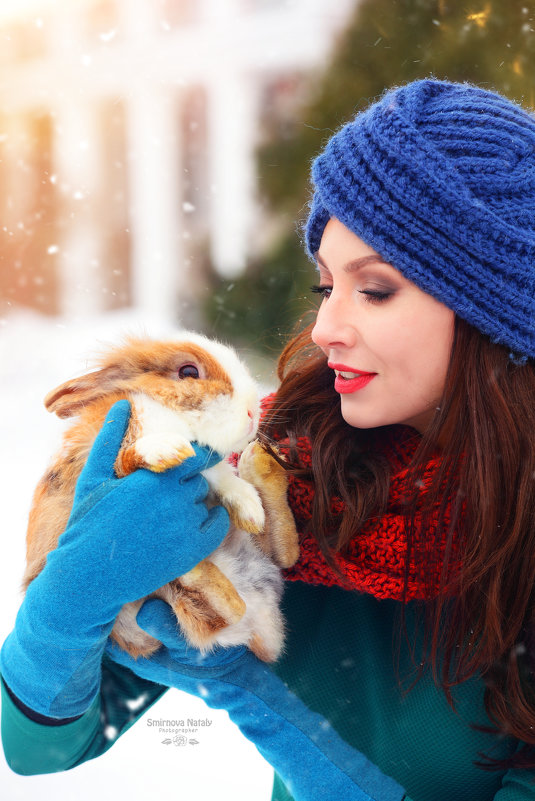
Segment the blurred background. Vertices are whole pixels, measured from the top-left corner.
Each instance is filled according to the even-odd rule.
[[[535,3],[531,0],[208,0],[0,0],[0,362],[1,366],[0,435],[4,456],[0,469],[4,517],[3,558],[0,562],[0,640],[9,632],[20,601],[19,583],[24,561],[24,535],[32,491],[64,427],[43,410],[42,397],[54,386],[86,369],[92,353],[105,341],[115,341],[125,330],[158,335],[181,325],[235,343],[267,389],[275,384],[273,364],[290,330],[313,307],[307,291],[313,275],[301,248],[298,225],[307,212],[309,162],[331,133],[389,86],[425,76],[469,81],[498,90],[529,108],[535,107]],[[214,714],[215,725],[196,750],[167,749],[141,721],[104,757],[64,775],[21,779],[0,764],[3,799],[25,799],[45,790],[61,801],[109,796],[121,789],[133,801],[173,790],[173,798],[268,799],[272,772],[225,719]],[[193,700],[174,692],[160,701],[152,717],[203,716]],[[142,779],[139,765],[154,769]]]
[[[331,132],[390,85],[428,75],[475,82],[496,89],[531,107],[535,102],[535,29],[533,0],[336,0],[98,0],[1,0],[0,17],[0,315],[4,323],[15,309],[30,309],[44,316],[77,321],[118,309],[135,308],[141,316],[200,328],[276,354],[286,333],[309,302],[305,297],[310,273],[301,251],[295,224],[306,209],[308,161]]]
[[[300,108],[308,100],[354,9],[354,0],[202,0],[32,0],[23,15],[24,1],[3,2],[0,32],[0,283],[3,318],[21,306],[45,315],[76,321],[116,309],[135,308],[139,314],[189,326],[233,331],[232,319],[240,314],[241,290],[235,282],[249,272],[261,271],[261,262],[292,226],[293,207],[284,208],[266,192],[273,181],[284,190],[286,166],[272,146],[291,141],[302,124]],[[271,299],[269,293],[247,298],[247,316],[254,319],[260,306]],[[256,325],[252,335],[261,347],[273,336],[273,328]]]

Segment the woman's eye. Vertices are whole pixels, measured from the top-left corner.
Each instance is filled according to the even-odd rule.
[[[367,302],[376,303],[380,303],[392,296],[393,292],[391,291],[386,291],[367,289],[365,290],[358,290],[359,293],[365,295]],[[314,294],[319,294],[324,298],[330,298],[334,287],[330,286],[315,285],[309,288]]]
[[[192,378],[196,379],[199,378],[199,371],[197,367],[193,364],[188,363],[181,366],[178,370],[178,375],[179,379]]]
[[[328,286],[315,285],[310,287],[310,290],[312,293],[319,294],[324,298],[328,298],[332,291],[332,287]]]
[[[394,293],[376,290],[358,290],[360,294],[365,295],[368,302],[375,303],[380,303],[386,300]]]

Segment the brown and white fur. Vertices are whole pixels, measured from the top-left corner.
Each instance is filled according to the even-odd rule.
[[[226,455],[243,451],[238,476],[226,460],[203,472],[211,488],[210,503],[222,503],[230,513],[231,529],[221,546],[195,568],[153,593],[171,605],[187,641],[204,651],[216,645],[246,644],[264,661],[275,661],[283,648],[284,626],[279,606],[282,589],[281,567],[291,566],[298,558],[299,551],[293,518],[286,501],[286,471],[254,440],[259,419],[258,387],[232,348],[192,332],[183,332],[174,340],[166,342],[132,338],[103,355],[97,370],[62,384],[45,397],[45,406],[62,418],[77,417],[64,436],[63,447],[35,489],[27,533],[27,565],[23,583],[25,589],[44,567],[48,552],[54,549],[70,515],[76,482],[108,411],[115,402],[126,397],[131,403],[131,419],[114,467],[119,478],[142,466],[158,473],[179,464],[193,454],[192,441]],[[133,656],[148,656],[161,644],[138,627],[135,617],[145,598],[123,607],[116,620],[111,636]]]

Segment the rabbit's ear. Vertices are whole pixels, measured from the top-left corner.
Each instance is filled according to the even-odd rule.
[[[44,404],[48,411],[54,412],[61,418],[67,418],[78,414],[82,408],[95,401],[120,389],[122,381],[127,378],[127,371],[119,365],[111,365],[104,368],[65,382],[47,394],[44,400]]]

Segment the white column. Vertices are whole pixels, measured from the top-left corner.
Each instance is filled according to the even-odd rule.
[[[102,243],[106,217],[101,195],[101,172],[105,167],[103,160],[101,133],[98,105],[72,94],[54,111],[54,175],[52,179],[57,185],[60,202],[59,217],[63,230],[57,242],[50,242],[48,253],[57,253],[60,281],[60,310],[63,315],[72,318],[88,317],[103,310],[106,306],[105,283],[105,267],[102,263]]]
[[[255,173],[254,154],[256,123],[255,92],[247,77],[234,70],[223,67],[211,81],[208,94],[208,141],[211,184],[211,257],[216,268],[223,277],[231,278],[241,273],[245,266],[254,211],[255,195]]]
[[[12,232],[21,221],[28,226],[34,224],[28,218],[34,200],[32,196],[34,180],[42,180],[42,176],[34,177],[32,169],[32,162],[31,133],[29,116],[19,112],[20,113],[8,113],[2,117],[2,135],[4,154],[3,175],[6,183],[2,188],[2,192],[7,199],[5,210],[5,217],[0,224]]]
[[[60,311],[64,316],[73,318],[88,317],[103,310],[106,306],[105,283],[105,267],[102,263],[104,229],[106,218],[101,195],[102,190],[101,175],[105,168],[99,103],[84,90],[70,73],[68,65],[82,63],[84,51],[79,16],[74,8],[67,8],[55,20],[51,43],[58,57],[66,67],[62,83],[62,91],[54,92],[51,107],[53,122],[53,180],[58,188],[60,233],[57,241],[49,244],[49,254],[57,254],[60,288]]]
[[[145,314],[159,318],[164,322],[172,322],[176,314],[178,293],[185,280],[185,267],[183,254],[182,203],[180,156],[181,149],[178,101],[172,89],[165,89],[156,85],[138,86],[127,102],[128,161],[129,167],[129,209],[132,252],[132,283],[133,305]]]
[[[153,74],[154,36],[158,29],[157,6],[148,0],[119,0],[120,30],[127,43],[131,69],[135,78],[125,100],[126,113],[129,208],[131,248],[131,287],[134,307],[142,314],[152,320],[158,319],[165,325],[175,323],[181,286],[185,285],[185,268],[183,250],[181,167],[181,135],[179,119],[180,97],[170,84],[164,85],[159,77]]]
[[[255,92],[243,67],[243,53],[236,43],[236,34],[242,24],[239,0],[203,0],[202,11],[210,56],[208,73],[207,98],[208,156],[210,183],[210,241],[211,259],[218,272],[226,278],[231,278],[241,273],[245,267],[253,210],[255,183],[254,150],[256,123]]]
[[[158,26],[158,5],[151,0],[116,0],[116,5],[120,36],[136,47],[146,55],[150,54],[150,46],[153,42]],[[150,71],[150,62],[145,65]]]
[[[197,0],[200,11],[200,16],[206,20],[217,26],[229,26],[233,24],[240,12],[240,0]]]

